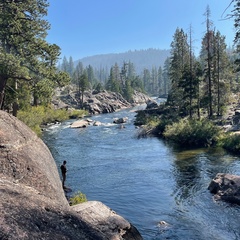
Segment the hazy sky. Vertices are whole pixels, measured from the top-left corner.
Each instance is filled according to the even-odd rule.
[[[62,56],[68,57],[72,56],[74,60],[97,54],[114,53],[124,52],[130,50],[135,50],[152,48],[169,49],[176,29],[177,27],[182,28],[187,34],[191,24],[193,31],[193,36],[196,55],[199,53],[201,40],[206,30],[204,13],[208,4],[211,11],[211,19],[216,30],[220,30],[221,34],[226,36],[226,43],[231,46],[233,42],[234,34],[233,20],[222,20],[222,15],[232,0],[49,0],[50,6],[48,10],[48,20],[51,25],[51,29],[47,38],[50,43],[55,43],[61,47],[62,51]],[[232,7],[226,10],[226,13],[231,13]]]

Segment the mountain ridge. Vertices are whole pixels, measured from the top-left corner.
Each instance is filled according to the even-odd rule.
[[[153,67],[159,67],[159,66],[163,67],[165,61],[170,55],[170,50],[168,49],[162,49],[148,48],[150,49],[135,50],[131,50],[124,52],[120,53],[116,53],[100,54],[95,55],[82,58],[74,62],[76,66],[78,62],[83,62],[81,63],[85,66],[91,65],[94,68],[100,69],[101,68],[107,68],[108,70],[117,62],[118,66],[122,66],[124,62],[129,62],[129,61],[134,64],[136,73],[140,73],[145,69],[150,69]]]

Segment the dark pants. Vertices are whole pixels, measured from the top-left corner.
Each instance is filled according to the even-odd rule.
[[[66,174],[62,174],[62,186],[64,189],[65,186]]]

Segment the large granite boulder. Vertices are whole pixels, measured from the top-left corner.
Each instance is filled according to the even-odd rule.
[[[114,112],[120,109],[127,108],[131,107],[131,104],[124,99],[121,94],[113,92],[103,91],[96,94],[89,94],[84,97],[84,108],[89,111],[90,114],[109,113]]]
[[[73,122],[70,126],[70,128],[84,128],[88,126],[89,124],[90,123],[86,120],[80,120]]]
[[[70,207],[63,191],[61,183],[55,162],[49,150],[43,142],[26,126],[16,118],[0,110],[0,161],[1,165],[0,172],[0,240],[41,239],[51,240],[72,239],[90,240],[105,239],[142,239],[138,231],[128,222],[101,203],[97,202],[87,202],[82,205]]]
[[[208,187],[208,188],[212,194],[213,193],[216,200],[223,200],[232,203],[240,204],[240,176],[228,174],[220,173],[219,172],[211,182]]]
[[[84,91],[83,106],[90,114],[110,113],[124,108],[128,108],[136,105],[145,103],[152,99],[145,94],[134,90],[131,103],[124,99],[122,95],[119,93],[112,92],[104,90],[105,91],[98,92]],[[79,108],[80,104],[79,100],[81,97],[78,92],[74,92],[72,88],[71,91],[65,92],[67,91],[59,91],[61,90],[56,91],[55,95],[52,101],[52,104],[56,109],[61,108]]]

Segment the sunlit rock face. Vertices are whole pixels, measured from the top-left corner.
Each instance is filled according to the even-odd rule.
[[[95,202],[88,202],[84,203],[84,208],[78,207],[70,207],[63,191],[61,182],[55,162],[49,150],[42,140],[35,135],[30,129],[16,118],[2,111],[0,111],[0,203],[0,239],[6,239],[10,240],[15,239],[47,239],[51,240],[68,239],[94,240],[101,239],[142,239],[137,230],[128,222],[101,203]],[[105,206],[101,208],[97,206]]]

